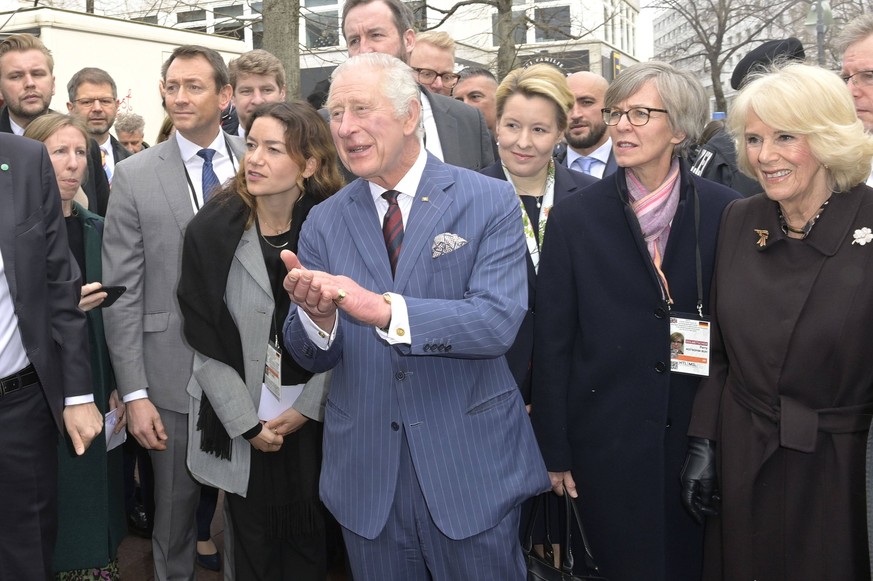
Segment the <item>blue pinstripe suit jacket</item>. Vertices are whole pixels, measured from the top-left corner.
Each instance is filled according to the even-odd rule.
[[[337,335],[329,350],[321,350],[310,341],[293,308],[285,325],[286,346],[301,365],[313,371],[334,370],[325,416],[324,456],[320,488],[323,501],[343,526],[366,538],[375,538],[384,527],[395,495],[401,439],[404,429],[421,487],[437,527],[451,539],[464,539],[493,527],[524,499],[549,488],[549,480],[522,401],[503,355],[511,344],[526,310],[526,252],[517,200],[510,185],[439,161],[430,155],[408,219],[396,276],[393,280],[377,214],[367,181],[357,180],[312,210],[302,229],[298,255],[305,267],[351,277],[364,287],[379,293],[390,291],[403,295],[408,307],[412,345],[390,345],[378,337],[375,330],[341,314]],[[438,258],[431,257],[434,236],[448,231],[467,239],[467,245]]]

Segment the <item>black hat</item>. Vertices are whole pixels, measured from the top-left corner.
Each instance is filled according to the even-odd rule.
[[[806,58],[802,43],[796,38],[791,37],[781,40],[767,41],[745,55],[736,66],[731,77],[731,87],[738,91],[749,74],[763,69],[775,62],[794,60],[802,61]]]

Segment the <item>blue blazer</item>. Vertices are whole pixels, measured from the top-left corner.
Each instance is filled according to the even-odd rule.
[[[528,308],[521,326],[514,342],[506,354],[506,359],[526,403],[531,403],[531,363],[533,352],[534,317],[536,294],[536,271],[529,253],[526,254],[528,289]],[[555,166],[554,205],[581,191],[586,187],[600,181],[597,177],[571,170],[556,162]],[[480,171],[484,175],[505,181],[506,177],[502,167],[502,163],[499,161]]]
[[[378,216],[367,181],[358,179],[312,210],[302,229],[298,258],[308,268],[349,276],[362,286],[378,293],[390,291],[403,295],[408,308],[411,345],[390,345],[378,337],[375,329],[340,314],[336,338],[327,351],[311,343],[294,308],[284,326],[286,345],[299,364],[315,373],[334,368],[325,414],[324,455],[319,494],[341,525],[366,538],[373,539],[383,530],[394,498],[404,429],[421,488],[436,526],[451,539],[465,539],[494,526],[525,499],[549,488],[549,480],[519,393],[503,356],[513,340],[526,310],[525,245],[516,196],[509,185],[441,162],[430,154],[406,226],[396,277],[392,277]],[[465,246],[437,258],[431,257],[435,235],[449,232],[468,240]]]

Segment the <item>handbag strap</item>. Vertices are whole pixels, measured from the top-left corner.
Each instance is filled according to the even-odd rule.
[[[571,498],[565,486],[564,485],[565,513],[565,532],[566,546],[564,549],[564,556],[562,560],[562,568],[565,573],[572,573],[574,566],[574,557],[572,551],[572,542],[571,537],[572,521],[575,520],[576,528],[579,534],[584,551],[583,557],[586,565],[589,571],[599,574],[599,569],[595,562],[588,538],[585,532],[577,504],[576,499]]]

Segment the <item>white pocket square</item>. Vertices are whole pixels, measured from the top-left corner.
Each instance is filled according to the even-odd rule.
[[[466,240],[456,234],[446,232],[435,236],[432,251],[432,258],[436,259],[441,256],[448,254],[462,247],[467,244]]]

